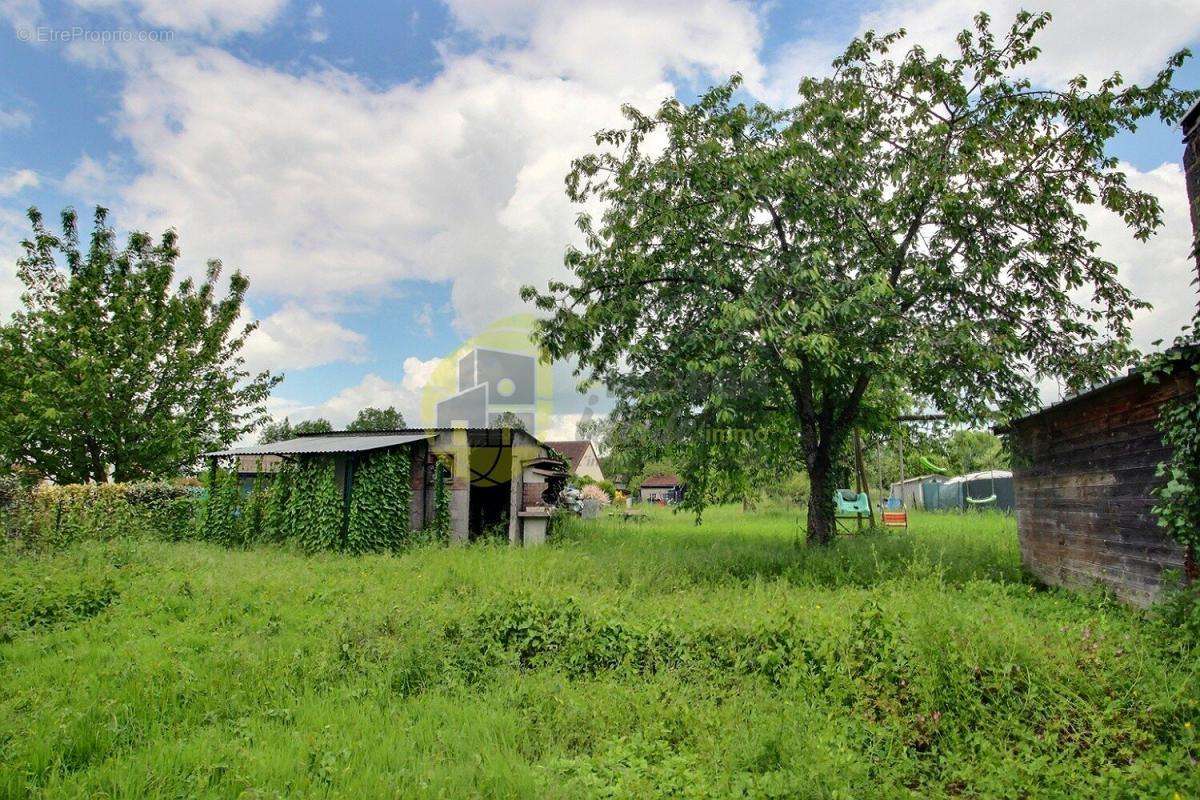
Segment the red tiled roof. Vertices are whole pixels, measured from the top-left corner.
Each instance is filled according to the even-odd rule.
[[[571,441],[548,441],[543,443],[552,448],[567,459],[571,470],[575,470],[583,456],[592,444],[589,440],[575,440]]]
[[[676,474],[657,474],[648,476],[641,482],[640,486],[644,488],[650,488],[673,487],[680,485],[682,483]]]

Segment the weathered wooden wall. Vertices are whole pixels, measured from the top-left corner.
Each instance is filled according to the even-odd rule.
[[[1151,509],[1155,503],[1150,492],[1160,479],[1155,476],[1156,465],[1169,455],[1155,426],[1161,404],[1195,390],[1194,380],[1184,375],[1157,385],[1146,385],[1139,376],[1128,378],[1014,423],[1010,433],[1013,450],[1017,521],[1023,564],[1047,584],[1073,586],[1101,583],[1129,602],[1144,606],[1152,602],[1161,587],[1161,573],[1166,569],[1184,570],[1185,550],[1161,533]]]

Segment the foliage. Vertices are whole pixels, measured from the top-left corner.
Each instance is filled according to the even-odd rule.
[[[0,514],[4,519],[4,529],[8,540],[24,548],[40,549],[88,540],[107,540],[117,538],[160,538],[175,540],[192,537],[202,508],[198,490],[165,481],[121,484],[40,485],[32,490],[17,486],[0,505]]]
[[[346,426],[347,431],[374,431],[397,430],[406,428],[406,423],[402,413],[390,405],[385,410],[373,407],[368,407],[361,410],[353,421]]]
[[[507,428],[515,430],[526,430],[526,425],[520,416],[513,412],[509,411],[504,411],[497,415],[496,419],[491,423],[491,427],[502,428]]]
[[[264,474],[260,458],[252,483],[249,495],[244,499],[241,523],[243,541],[249,545],[273,539],[266,528],[270,503],[269,477]]]
[[[1160,410],[1158,425],[1165,446],[1171,448],[1170,458],[1158,465],[1157,476],[1167,479],[1153,491],[1157,501],[1154,509],[1160,526],[1164,528],[1169,536],[1192,551],[1194,557],[1200,550],[1200,390],[1196,390],[1164,405]],[[1191,380],[1200,382],[1200,312],[1192,324],[1186,326],[1171,348],[1149,357],[1142,367],[1142,373],[1147,383],[1156,383],[1176,375],[1192,372]]]
[[[581,494],[584,499],[593,501],[600,506],[607,506],[611,504],[613,500],[613,495],[606,491],[598,483],[592,483],[582,488]]]
[[[228,469],[218,469],[213,473],[208,490],[203,529],[203,536],[206,540],[229,547],[246,544],[246,535],[242,492],[239,477],[236,471]]]
[[[302,421],[293,425],[289,422],[289,418],[285,416],[281,421],[271,421],[264,425],[260,433],[259,443],[266,444],[283,441],[303,435],[333,432],[332,423],[323,418]]]
[[[279,377],[248,374],[240,353],[255,324],[239,325],[248,281],[239,271],[230,276],[228,293],[222,299],[216,295],[222,264],[210,260],[203,282],[174,279],[179,250],[174,231],[167,231],[156,244],[147,233],[133,232],[121,247],[103,209],[97,209],[90,245],[81,251],[74,211],[64,211],[60,236],[49,231],[35,208],[28,212],[33,231],[17,264],[17,275],[24,288],[21,307],[0,330],[0,461],[25,465],[58,483],[124,481],[171,475],[195,463],[200,452],[221,447],[257,427],[265,412],[263,404]]]
[[[1150,117],[1176,120],[1200,94],[1171,88],[1175,73],[1189,53],[1182,51],[1146,86],[1126,85],[1118,74],[1092,85],[1080,76],[1053,90],[1036,90],[1022,75],[1039,54],[1034,39],[1050,17],[1021,12],[1006,35],[996,38],[984,13],[957,38],[958,52],[947,58],[915,47],[897,58],[902,35],[868,33],[850,43],[829,77],[801,81],[796,106],[780,109],[735,102],[739,79],[706,91],[691,105],[669,98],[651,115],[626,106],[627,128],[598,132],[598,151],[578,158],[567,178],[568,196],[585,208],[578,218],[585,247],[568,250],[565,261],[575,280],[521,291],[550,316],[538,325],[538,338],[552,358],[576,356],[585,381],[606,384],[630,418],[656,438],[691,451],[680,463],[692,488],[684,504],[699,509],[711,496],[706,466],[719,458],[736,471],[745,443],[724,440],[713,431],[747,430],[799,452],[812,482],[807,534],[816,542],[832,540],[832,479],[852,429],[881,430],[908,404],[939,409],[963,421],[1001,418],[1035,404],[1039,378],[1061,375],[1072,388],[1097,381],[1130,360],[1129,321],[1140,307],[1088,234],[1085,209],[1098,203],[1117,215],[1143,240],[1161,224],[1161,209],[1154,195],[1130,187],[1107,143]]]
[[[312,458],[299,463],[292,478],[288,502],[289,533],[306,552],[340,549],[344,543],[344,504],[342,491],[336,479],[334,460],[326,458]]]
[[[951,468],[957,470],[957,475],[993,469],[1007,469],[1010,464],[1010,458],[1002,439],[989,431],[975,430],[957,430],[950,436],[947,447]]]
[[[355,465],[348,521],[346,546],[350,552],[397,550],[409,542],[410,534],[411,474],[411,457],[408,449],[389,451],[366,458]]]
[[[449,540],[452,522],[450,508],[450,485],[451,477],[449,468],[443,460],[439,459],[436,463],[434,469],[434,492],[433,515],[430,526],[435,541],[445,542]]]
[[[798,543],[795,513],[745,514],[735,508],[710,508],[703,524],[653,509],[636,534],[620,520],[568,521],[559,544],[535,549],[424,547],[389,556],[304,556],[288,548],[225,549],[205,543],[123,539],[82,543],[31,558],[0,550],[0,624],[12,639],[2,645],[0,797],[384,797],[627,798],[1196,797],[1199,793],[1196,640],[1101,597],[1039,589],[1022,579],[1014,521],[996,514],[949,517],[912,512],[913,532],[840,540],[828,549]]]
[[[295,514],[298,510],[298,506],[293,504],[291,497],[297,469],[295,461],[285,460],[278,464],[272,476],[268,497],[264,529],[265,539],[277,542],[289,540],[294,536],[295,526]]]
[[[782,505],[798,508],[803,508],[807,503],[810,490],[810,484],[806,473],[795,470],[767,484],[764,488],[764,492],[768,499]]]

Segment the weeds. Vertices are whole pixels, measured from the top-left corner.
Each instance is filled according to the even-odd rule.
[[[0,797],[141,796],[231,797],[794,797],[1197,796],[1200,675],[1189,601],[1181,598],[1148,615],[1092,596],[1038,588],[1021,575],[1011,517],[914,515],[912,532],[847,538],[827,550],[795,546],[794,516],[713,508],[699,529],[686,517],[656,512],[641,526],[605,520],[569,524],[557,545],[539,549],[418,547],[397,555],[311,555],[269,545],[230,550],[199,542],[170,543],[145,537],[73,544],[45,554],[0,553],[0,617],[11,638],[0,645]]]

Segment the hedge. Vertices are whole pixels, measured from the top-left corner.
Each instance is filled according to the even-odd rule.
[[[8,540],[30,547],[61,545],[84,540],[106,540],[124,536],[149,537],[175,540],[195,537],[202,489],[163,482],[140,482],[123,484],[42,485],[29,490],[6,486],[0,497],[0,513],[4,518],[4,530]]]

